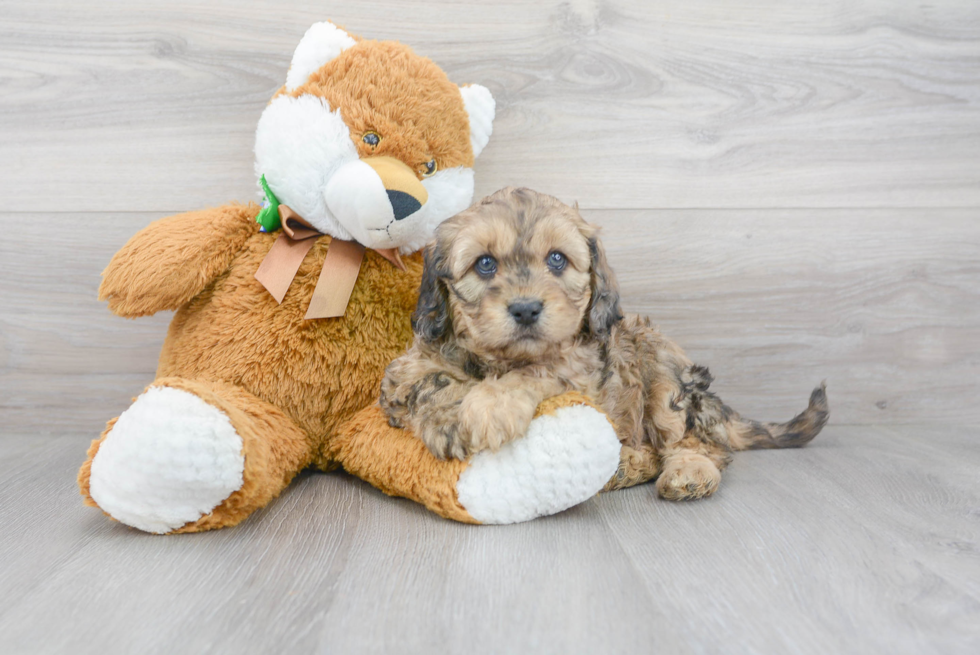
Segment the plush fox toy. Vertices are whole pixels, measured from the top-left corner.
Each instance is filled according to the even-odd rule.
[[[446,517],[465,522],[508,523],[559,511],[589,498],[605,485],[620,486],[647,477],[636,453],[623,453],[610,422],[585,399],[568,395],[546,402],[525,437],[497,452],[481,453],[468,462],[436,460],[414,435],[389,427],[376,403],[384,369],[411,341],[410,317],[416,303],[422,265],[418,250],[431,238],[436,225],[467,207],[473,195],[473,164],[490,137],[495,108],[489,90],[477,85],[458,87],[434,63],[399,43],[362,40],[326,22],[313,25],[297,46],[285,83],[266,108],[257,127],[254,164],[266,206],[234,204],[165,218],[141,230],[113,258],[103,274],[100,296],[119,316],[136,317],[176,309],[152,384],[93,442],[78,478],[84,500],[122,523],[153,533],[192,532],[234,525],[274,498],[307,466],[327,470],[341,466],[390,494],[412,498]]]

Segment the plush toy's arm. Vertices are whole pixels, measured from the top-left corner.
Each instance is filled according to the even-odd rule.
[[[102,274],[103,278],[99,291],[99,299],[107,301],[111,311],[123,317],[146,316],[162,310],[178,308],[199,293],[217,276],[226,270],[235,254],[243,247],[247,239],[259,229],[254,219],[260,208],[256,205],[230,205],[182,214],[158,220],[137,233],[114,256]]]
[[[539,406],[527,434],[522,438],[504,445],[499,451],[483,450],[465,462],[455,459],[439,460],[409,431],[391,427],[377,404],[364,409],[340,429],[331,446],[331,455],[349,471],[390,495],[406,497],[422,504],[443,517],[467,523],[514,523],[561,511],[595,496],[617,473],[622,449],[613,426],[591,400],[573,392],[546,400]]]

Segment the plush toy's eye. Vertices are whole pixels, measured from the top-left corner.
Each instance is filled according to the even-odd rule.
[[[556,273],[560,273],[567,265],[567,259],[565,255],[558,251],[552,251],[546,259],[546,263],[551,270]]]
[[[420,171],[423,176],[426,177],[433,175],[437,170],[437,164],[434,158],[428,162],[424,164]]]
[[[494,276],[497,270],[497,261],[491,255],[483,255],[477,259],[474,268],[478,275],[484,278],[488,279]]]
[[[380,141],[380,136],[375,132],[366,132],[362,137],[362,141],[366,144],[373,147],[378,145]]]

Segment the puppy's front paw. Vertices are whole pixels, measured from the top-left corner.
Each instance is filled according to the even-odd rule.
[[[465,439],[461,437],[461,432],[458,422],[435,423],[424,423],[419,430],[419,435],[423,442],[432,454],[439,459],[466,459],[470,453],[469,447]]]
[[[504,444],[524,435],[534,415],[535,404],[523,395],[506,389],[491,382],[484,382],[474,388],[464,397],[460,409],[460,440],[465,443],[468,455],[487,449],[496,451]]]
[[[715,464],[705,456],[695,453],[688,452],[671,455],[665,459],[662,472],[658,478],[656,484],[659,495],[664,499],[673,500],[694,500],[709,496],[716,491],[720,483],[721,473]]]

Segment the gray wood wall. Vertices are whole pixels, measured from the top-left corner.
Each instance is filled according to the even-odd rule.
[[[251,149],[254,126],[269,97],[283,81],[292,50],[309,24],[327,17],[366,37],[403,40],[442,65],[454,81],[484,83],[497,99],[495,136],[477,163],[477,195],[511,184],[529,186],[579,203],[588,218],[602,225],[628,310],[648,313],[714,373],[723,396],[744,413],[763,419],[783,419],[801,408],[812,385],[827,378],[836,424],[976,422],[980,417],[980,5],[971,0],[918,3],[837,0],[819,3],[587,1],[280,3],[98,2],[3,3],[0,20],[0,410],[3,434],[93,434],[151,380],[169,316],[129,321],[113,317],[95,298],[101,268],[129,236],[151,220],[168,214],[255,196]]]

